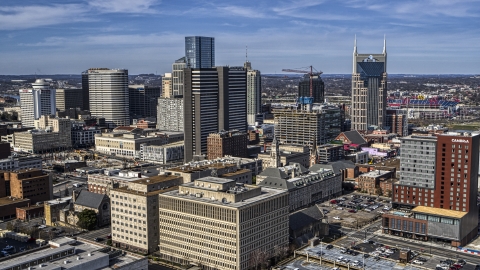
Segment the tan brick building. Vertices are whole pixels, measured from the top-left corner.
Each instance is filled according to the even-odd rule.
[[[166,175],[160,175],[144,179],[141,179],[129,182],[127,186],[113,189],[110,193],[111,205],[111,211],[112,245],[124,249],[146,254],[158,250],[159,238],[158,231],[159,221],[158,212],[159,204],[158,195],[167,191],[175,189],[177,185],[182,182],[182,178],[178,176]]]
[[[181,166],[168,169],[164,171],[173,175],[182,176],[183,178],[183,183],[193,182],[195,180],[200,178],[214,175],[221,178],[231,179],[236,182],[248,184],[252,184],[252,171],[249,169],[245,169],[241,168],[238,164],[224,161],[218,159],[214,160],[210,160],[195,162],[191,162],[186,165]]]
[[[182,185],[177,189],[159,195],[160,239],[160,253],[164,259],[180,263],[189,263],[197,265],[209,270],[226,269],[249,269],[254,267],[252,257],[261,252],[265,254],[272,254],[275,247],[283,247],[288,245],[288,195],[286,191],[249,185],[239,184],[232,180],[213,177],[206,177]]]
[[[395,171],[390,171],[377,170],[362,174],[358,178],[358,187],[361,191],[365,191],[369,194],[373,194],[378,195],[379,188],[382,192],[382,193],[386,193],[389,188],[391,191],[391,184],[393,180],[387,181],[388,180],[395,176]],[[386,188],[386,190],[381,189],[381,187]],[[379,184],[382,183],[382,186]]]
[[[0,220],[8,220],[16,217],[16,209],[19,207],[25,207],[29,205],[30,201],[29,199],[21,199],[10,197],[2,197],[4,198],[0,198]]]
[[[10,188],[11,196],[16,198],[20,198],[22,199],[27,198],[31,200],[31,203],[41,202],[49,200],[53,198],[53,186],[51,177],[47,174],[41,170],[35,169],[26,169],[10,172],[4,172],[5,179],[10,179]]]

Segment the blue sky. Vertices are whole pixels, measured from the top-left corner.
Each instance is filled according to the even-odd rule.
[[[384,33],[387,37],[388,73],[436,74],[455,73],[480,74],[480,0],[395,0],[391,1],[355,0],[299,0],[271,1],[263,0],[249,1],[119,0],[0,0],[0,74],[79,74],[90,67],[127,68],[130,74],[171,72],[171,63],[184,55],[184,37],[192,35],[214,36],[216,40],[216,64],[238,66],[245,62],[245,46],[248,45],[248,57],[254,68],[266,73],[280,73],[282,68],[297,68],[311,65],[327,74],[338,73],[351,73],[351,66],[354,36],[357,35],[358,53],[378,53],[382,51]]]

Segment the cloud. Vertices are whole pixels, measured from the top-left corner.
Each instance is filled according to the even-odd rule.
[[[217,11],[222,12],[222,15],[236,16],[248,18],[268,18],[272,16],[268,15],[257,9],[246,7],[244,7],[231,5],[229,6],[223,6],[217,7]]]
[[[79,4],[66,4],[64,5],[55,5],[47,6],[49,5],[35,6],[20,6],[0,7],[0,30],[14,30],[31,28],[45,26],[84,21],[93,21],[93,19],[87,17],[87,10],[85,10],[84,6]]]
[[[152,7],[160,3],[158,0],[89,0],[87,4],[96,9],[102,13],[151,13],[149,14],[155,13],[159,12]]]

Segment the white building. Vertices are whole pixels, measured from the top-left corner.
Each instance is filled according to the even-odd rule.
[[[144,161],[151,161],[156,163],[165,164],[169,162],[176,161],[183,161],[184,155],[184,141],[179,141],[181,142],[177,142],[164,145],[154,145],[142,144],[140,150],[140,159]]]
[[[76,128],[72,128],[71,134],[72,144],[74,146],[80,146],[78,145],[87,146],[94,145],[95,143],[95,134],[100,134],[101,132],[100,128],[94,127],[74,127]]]
[[[157,108],[157,127],[159,130],[178,131],[184,131],[184,105],[183,98],[159,98]]]
[[[256,115],[261,113],[261,75],[260,71],[256,70],[248,70],[247,73],[247,121],[249,125],[254,125],[256,121]]]
[[[41,156],[29,155],[23,155],[14,153],[13,155],[5,159],[0,159],[0,170],[18,170],[34,168],[35,169],[42,169],[42,160]]]
[[[22,124],[30,127],[34,126],[34,121],[39,118],[43,115],[55,115],[56,109],[56,90],[51,87],[49,82],[47,82],[43,79],[37,79],[32,85],[32,89],[20,89],[19,91],[21,106]]]
[[[92,116],[105,118],[106,123],[108,127],[127,126],[130,124],[129,111],[129,101],[128,78],[128,70],[124,69],[93,68],[85,72],[88,76],[89,98],[89,103],[90,111]]]

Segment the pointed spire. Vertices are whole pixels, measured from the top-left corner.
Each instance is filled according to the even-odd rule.
[[[384,41],[383,54],[386,54],[386,36],[384,33]]]
[[[354,54],[358,53],[357,52],[357,42],[356,35],[355,33],[354,46]]]

